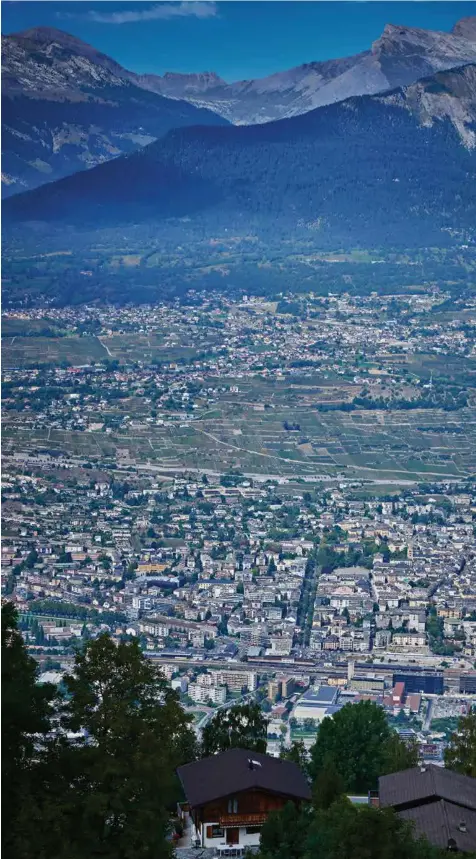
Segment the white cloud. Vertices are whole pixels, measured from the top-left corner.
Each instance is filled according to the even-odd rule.
[[[216,3],[203,0],[183,0],[183,2],[165,2],[156,4],[144,9],[129,10],[109,12],[99,12],[92,10],[87,15],[89,20],[101,23],[120,24],[161,19],[165,20],[180,17],[194,17],[202,19],[214,17],[218,14]]]

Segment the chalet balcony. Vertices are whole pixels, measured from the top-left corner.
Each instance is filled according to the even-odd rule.
[[[221,815],[219,819],[219,825],[222,827],[237,827],[258,826],[264,824],[269,816],[265,813],[249,813],[247,814],[231,814]]]

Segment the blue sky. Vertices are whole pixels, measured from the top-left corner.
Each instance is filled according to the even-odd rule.
[[[214,70],[228,81],[262,76],[306,62],[349,55],[366,49],[380,35],[386,22],[448,31],[459,17],[476,14],[476,2],[378,2],[353,2],[300,0],[255,2],[207,2],[203,0],[185,0],[181,2],[141,2],[137,0],[109,0],[105,2],[44,2],[23,0],[7,1],[2,3],[2,33],[9,33],[36,26],[53,26],[67,31],[90,43],[131,70],[162,74],[166,71],[192,72]]]

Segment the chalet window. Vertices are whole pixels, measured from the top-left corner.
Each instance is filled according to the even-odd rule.
[[[249,835],[259,834],[261,831],[262,826],[249,826],[247,827],[246,828],[246,834]]]
[[[238,811],[238,800],[235,798],[230,798],[228,801],[228,813],[231,814],[236,814]]]
[[[206,838],[223,838],[225,834],[224,829],[217,825],[206,826]]]

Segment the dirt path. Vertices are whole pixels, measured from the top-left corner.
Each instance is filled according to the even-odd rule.
[[[113,358],[114,357],[110,351],[109,348],[103,341],[99,336],[98,338],[97,338],[99,342],[103,347],[106,351],[109,357]]]
[[[260,452],[239,447],[235,445],[225,442],[208,432],[197,428],[195,425],[190,425],[195,431],[204,435],[210,438],[215,442],[231,449],[253,455],[269,458],[283,462],[289,462],[297,466],[305,466],[309,467],[308,463],[297,461],[293,459]]]

